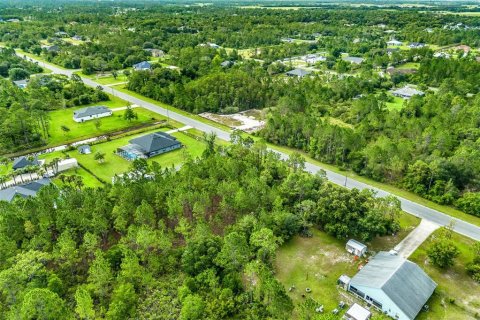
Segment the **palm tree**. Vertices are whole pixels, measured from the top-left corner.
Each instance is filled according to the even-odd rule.
[[[54,174],[56,175],[58,172],[58,165],[60,161],[60,159],[59,158],[56,158],[52,159],[52,160],[50,164],[52,168]]]

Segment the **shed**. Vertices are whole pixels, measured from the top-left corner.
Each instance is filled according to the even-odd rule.
[[[341,275],[337,281],[337,284],[343,288],[343,289],[347,290],[350,283],[351,279],[349,276],[345,275]]]
[[[68,159],[63,160],[59,162],[58,163],[58,172],[62,172],[70,169],[78,167],[78,163],[76,159],[74,158],[70,158]]]
[[[346,320],[366,320],[370,319],[371,315],[371,312],[356,303],[354,303],[347,311],[344,316],[343,318]]]
[[[82,145],[77,148],[77,149],[80,154],[89,154],[91,153],[91,149],[90,145]]]
[[[346,250],[350,253],[360,257],[365,255],[365,254],[367,251],[367,246],[353,239],[350,239],[346,244]]]

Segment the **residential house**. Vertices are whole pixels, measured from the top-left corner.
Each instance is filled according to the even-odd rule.
[[[397,320],[413,320],[423,308],[435,289],[437,285],[419,266],[414,263],[407,260],[400,256],[387,252],[379,252],[351,279],[348,285],[348,290],[371,305],[385,314]]]
[[[303,56],[303,60],[308,64],[314,64],[318,62],[321,62],[326,61],[326,57],[318,54],[310,54]]]
[[[343,317],[344,320],[366,320],[370,319],[372,315],[370,311],[362,307],[356,303],[354,303],[346,312]]]
[[[152,66],[150,62],[147,61],[143,61],[139,63],[133,65],[133,68],[138,71],[149,70],[151,70]]]
[[[416,42],[413,42],[409,43],[408,47],[414,49],[424,48],[427,45],[424,43]]]
[[[353,64],[361,64],[364,60],[363,58],[359,57],[353,57],[349,56],[347,57],[346,57],[341,58],[345,61],[349,62]]]
[[[367,251],[367,246],[353,239],[350,239],[346,244],[346,250],[350,253],[356,256],[360,257],[365,255]]]
[[[148,158],[181,148],[182,144],[174,137],[164,132],[157,132],[135,138],[129,141],[130,144],[126,146],[117,149],[117,154],[126,159],[131,161],[136,159],[143,158]]]
[[[16,18],[13,18],[5,20],[7,22],[16,23],[20,22],[20,20]]]
[[[52,182],[47,178],[43,178],[38,180],[27,183],[22,185],[14,186],[1,190],[0,191],[0,201],[5,201],[9,202],[13,201],[17,197],[21,197],[25,198],[30,197],[34,197],[41,188],[50,184]]]
[[[14,160],[12,166],[13,169],[16,170],[22,169],[29,166],[37,166],[42,164],[42,161],[40,161],[36,158],[30,159],[25,156],[22,156],[15,159]]]
[[[403,43],[400,41],[393,39],[389,41],[388,40],[387,45],[392,46],[401,46]]]
[[[221,67],[226,68],[230,67],[234,65],[234,62],[229,60],[225,60],[227,61],[223,61],[220,65]]]
[[[292,70],[285,73],[287,76],[294,77],[302,78],[311,74],[311,71],[306,70],[298,68],[293,70]]]
[[[151,53],[152,57],[163,57],[165,54],[163,50],[151,48],[146,49],[144,50],[147,51]]]
[[[80,154],[89,154],[91,153],[91,149],[90,145],[82,145],[77,148],[77,149]]]
[[[104,106],[91,106],[74,111],[73,120],[76,122],[83,122],[99,118],[110,116],[113,114],[112,110]]]
[[[57,31],[59,32],[55,32],[55,35],[59,37],[68,37],[68,33],[63,31]]]
[[[451,57],[451,55],[449,53],[441,51],[437,52],[436,51],[433,55],[433,57],[438,58],[450,59]]]
[[[405,86],[405,87],[397,89],[391,92],[394,96],[400,97],[406,99],[408,99],[416,95],[422,96],[425,94],[424,92],[408,86]]]
[[[26,88],[28,84],[28,80],[26,79],[21,80],[13,81],[13,82],[17,87],[21,89],[25,89]]]
[[[41,47],[47,51],[47,52],[51,52],[55,53],[60,51],[60,50],[59,46],[55,45],[46,45]]]

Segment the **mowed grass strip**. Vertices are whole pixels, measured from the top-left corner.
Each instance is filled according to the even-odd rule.
[[[459,249],[460,253],[455,262],[454,266],[445,270],[436,267],[431,264],[427,256],[427,251],[431,243],[431,239],[437,235],[441,231],[439,229],[410,256],[410,260],[417,263],[438,285],[437,289],[428,303],[429,307],[429,311],[425,313],[421,313],[416,319],[423,320],[477,319],[480,312],[480,284],[473,281],[471,277],[467,274],[465,266],[473,260],[473,255],[472,246],[475,241],[455,233],[452,238]]]

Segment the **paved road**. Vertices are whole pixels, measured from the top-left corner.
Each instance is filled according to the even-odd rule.
[[[198,130],[209,133],[214,132],[218,138],[229,141],[230,137],[229,133],[220,129],[183,115],[158,106],[110,87],[104,86],[88,78],[82,78],[85,84],[94,87],[101,86],[105,92],[110,93],[133,104],[138,105],[151,111],[168,117]],[[459,233],[476,240],[480,240],[480,227],[447,215],[440,212],[403,198],[397,197],[400,200],[403,210],[411,214],[430,221],[441,226],[448,225],[453,219],[454,223],[454,230]],[[333,183],[344,186],[348,188],[367,189],[374,189],[380,198],[391,194],[387,192],[350,178],[346,179],[345,176],[322,168],[316,165],[310,163],[306,163],[306,171],[314,173],[324,170],[328,179]],[[38,61],[40,65],[44,66],[56,73],[70,76],[75,70],[67,70],[59,68],[53,65]],[[283,159],[287,159],[289,155],[272,149]]]
[[[420,224],[403,239],[394,249],[398,254],[406,259],[432,234],[435,230],[439,228],[439,225],[425,219],[423,219]]]

